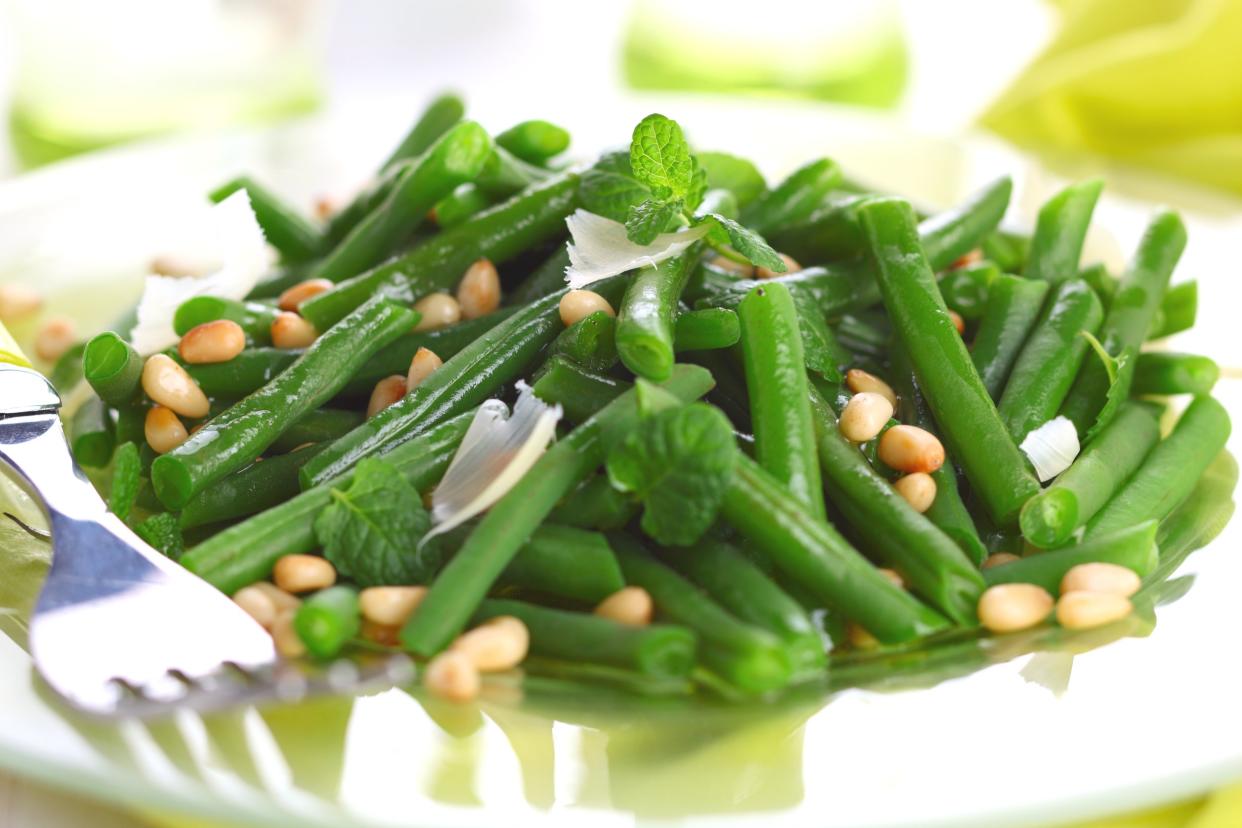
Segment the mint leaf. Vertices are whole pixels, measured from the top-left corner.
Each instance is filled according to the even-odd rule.
[[[627,237],[630,241],[640,245],[652,244],[656,237],[667,230],[671,221],[681,213],[681,200],[663,201],[648,199],[630,208],[625,221]]]
[[[695,217],[692,226],[709,225],[708,240],[714,247],[730,247],[754,265],[766,267],[775,272],[783,272],[787,269],[783,260],[761,235],[737,222],[717,213],[705,213]]]
[[[118,447],[114,455],[111,486],[108,503],[109,510],[123,521],[127,520],[131,512],[141,484],[141,462],[139,450],[135,443],[127,442]]]
[[[655,196],[661,199],[686,198],[692,190],[694,171],[689,146],[678,124],[662,115],[652,114],[643,119],[634,129],[630,149],[630,162],[634,177],[650,188]]]
[[[651,191],[627,173],[597,168],[593,168],[584,172],[579,187],[579,199],[584,209],[619,222],[625,222],[632,208],[651,198]]]
[[[707,187],[715,189],[724,189],[733,193],[740,207],[744,207],[765,191],[766,182],[756,167],[748,160],[724,152],[702,152],[695,155],[698,164],[705,171]]]
[[[698,162],[697,158],[692,157],[693,172],[689,191],[684,199],[686,206],[691,213],[700,206],[708,189],[708,184],[706,171]]]
[[[180,559],[184,551],[184,540],[181,534],[177,518],[173,514],[166,512],[160,512],[149,517],[134,528],[135,533],[151,546],[169,558],[175,561]]]
[[[1085,330],[1079,333],[1086,338],[1091,347],[1102,362],[1109,382],[1104,405],[1097,416],[1095,421],[1083,437],[1082,444],[1086,445],[1111,422],[1129,396],[1137,356],[1136,349],[1131,347],[1123,349],[1116,357],[1108,354],[1104,346],[1093,334]]]
[[[644,531],[661,544],[683,546],[693,544],[712,526],[733,474],[737,451],[730,422],[719,410],[701,402],[652,414],[610,451],[606,470],[614,487],[635,494],[645,504],[641,524]]]
[[[419,494],[391,464],[381,459],[369,458],[359,462],[348,488],[331,490],[332,502],[315,520],[315,535],[324,548],[324,555],[342,574],[362,586],[428,583],[440,562],[440,553],[437,545],[419,547],[419,542],[430,528],[430,518]]]

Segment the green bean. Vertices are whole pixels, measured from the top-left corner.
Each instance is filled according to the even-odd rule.
[[[545,524],[536,529],[501,574],[499,582],[506,587],[517,587],[593,605],[625,587],[625,582],[614,554],[605,537],[597,532],[555,524]]]
[[[692,629],[699,639],[699,658],[706,666],[734,687],[749,693],[765,693],[785,687],[793,677],[793,659],[779,638],[764,629],[744,622],[724,609],[702,590],[669,567],[650,557],[636,541],[623,535],[614,535],[610,539],[627,584],[643,587],[651,596],[659,617]]]
[[[294,630],[311,655],[320,659],[328,659],[336,656],[347,643],[358,635],[361,627],[361,617],[357,590],[348,586],[333,586],[318,592],[303,601],[296,611],[294,618]]]
[[[513,600],[489,599],[481,602],[473,620],[480,622],[501,616],[514,616],[523,622],[530,634],[530,651],[532,655],[577,662],[607,664],[635,671],[646,676],[669,677],[688,675],[694,663],[696,640],[694,634],[684,627],[660,624],[637,627],[624,625],[592,614],[553,609]]]
[[[107,406],[97,395],[91,395],[74,412],[69,420],[69,437],[73,456],[79,465],[90,467],[104,467],[110,462],[115,445],[115,429]]]
[[[1157,215],[1149,225],[1134,257],[1118,285],[1118,292],[1100,329],[1099,338],[1105,350],[1112,355],[1117,355],[1128,349],[1138,350],[1147,336],[1173,269],[1185,246],[1186,230],[1177,213],[1165,211]],[[1107,392],[1111,384],[1104,363],[1096,358],[1085,363],[1067,397],[1061,413],[1072,421],[1082,436],[1090,429],[1104,406]],[[1122,371],[1133,371],[1134,363],[1133,358],[1122,366]]]
[[[413,302],[429,293],[447,289],[457,282],[473,262],[484,256],[498,265],[529,249],[555,237],[564,230],[564,219],[576,206],[578,178],[575,174],[563,174],[479,214],[462,224],[429,238],[408,252],[367,272],[341,282],[335,289],[315,296],[300,307],[300,313],[320,330],[324,330],[376,293],[404,302]]]
[[[823,519],[825,515],[822,480],[815,452],[815,433],[809,404],[806,367],[795,307],[789,291],[784,285],[776,284],[754,289],[738,307],[742,336],[741,340],[757,460],[812,516]]]
[[[326,256],[313,273],[317,277],[340,283],[374,266],[393,251],[420,223],[431,208],[460,185],[478,177],[491,153],[492,143],[486,131],[477,122],[463,121],[450,129],[425,153],[410,164],[384,202],[366,216]]]
[[[534,119],[521,122],[495,136],[495,143],[523,161],[532,164],[541,165],[567,149],[570,143],[570,135],[568,131],[545,120]]]
[[[746,456],[739,453],[733,481],[722,505],[721,516],[755,544],[759,552],[787,577],[807,589],[817,600],[844,613],[886,643],[907,641],[947,627],[945,619],[887,580],[877,569],[860,555],[831,525],[814,517],[791,499],[777,481]]]
[[[888,481],[873,469],[857,448],[841,435],[833,411],[817,392],[811,399],[815,415],[818,455],[830,499],[840,509],[863,542],[886,564],[902,574],[914,592],[958,624],[969,625],[975,622],[975,610],[983,585],[975,565],[956,543],[907,503]]]
[[[773,189],[763,193],[748,205],[742,216],[742,223],[760,233],[765,234],[777,228],[798,223],[807,219],[842,179],[841,170],[835,162],[826,158],[811,162],[797,169]]]
[[[1170,286],[1165,292],[1148,334],[1148,340],[1160,339],[1189,329],[1194,326],[1197,314],[1197,304],[1198,294],[1196,281],[1191,280]]]
[[[875,195],[868,193],[831,197],[811,212],[803,221],[796,224],[774,227],[769,236],[770,243],[803,263],[818,263],[851,258],[861,255],[865,250],[865,242],[857,216],[857,207]]]
[[[666,550],[661,556],[664,561],[701,587],[728,612],[742,621],[771,633],[784,643],[796,676],[822,671],[826,666],[824,646],[807,611],[749,558],[735,547],[717,540],[705,539],[691,549]]]
[[[740,340],[740,324],[735,312],[722,308],[707,308],[702,310],[692,311],[684,311],[678,314],[674,324],[674,347],[676,351],[711,350],[730,348]]]
[[[622,363],[636,375],[657,382],[662,381],[670,375],[674,361],[674,327],[677,305],[689,274],[690,263],[695,259],[693,249],[683,254],[664,261],[653,267],[640,268],[633,276],[621,302],[616,324],[616,347]]]
[[[402,162],[416,157],[426,152],[440,137],[464,117],[465,107],[460,97],[452,93],[443,93],[431,101],[407,134],[380,168],[381,172],[388,170]]]
[[[1189,497],[1160,523],[1156,539],[1159,551],[1159,562],[1154,571],[1144,579],[1144,586],[1136,596],[1140,599],[1160,588],[1182,564],[1190,553],[1214,540],[1228,524],[1235,511],[1233,496],[1239,477],[1238,463],[1229,451],[1225,450],[1218,455],[1204,472]]]
[[[146,446],[145,431],[145,419],[148,409],[144,401],[135,401],[129,404],[123,405],[116,409],[115,440],[118,445],[127,442],[132,442],[141,447]]]
[[[179,513],[179,525],[183,529],[241,518],[272,508],[299,493],[298,471],[322,446],[312,446],[301,450],[265,459],[223,479],[191,498]]]
[[[181,561],[185,567],[225,593],[231,594],[242,587],[268,577],[276,561],[284,555],[310,552],[317,546],[313,528],[314,519],[331,501],[331,486],[325,485],[305,491],[282,503],[221,531],[188,551]],[[472,411],[448,421],[386,455],[385,459],[397,468],[415,489],[424,492],[442,476],[473,418]],[[346,484],[347,478],[333,483],[339,486]]]
[[[629,382],[593,372],[563,357],[555,357],[546,362],[532,388],[536,396],[548,403],[561,405],[568,421],[580,424],[601,408],[631,387]]]
[[[617,319],[606,311],[597,311],[581,319],[563,330],[552,343],[548,352],[550,357],[563,357],[577,363],[590,371],[600,373],[607,371],[616,364],[618,357],[616,341]]]
[[[999,229],[986,236],[980,244],[980,249],[985,259],[996,263],[1003,272],[1021,273],[1026,260],[1030,242],[1030,238]]]
[[[255,301],[272,300],[278,298],[283,292],[305,280],[310,276],[311,266],[308,262],[283,264],[269,276],[261,281],[247,294],[246,299]],[[118,326],[117,329],[124,330],[129,328]]]
[[[317,485],[338,476],[354,466],[362,457],[386,452],[449,417],[480,404],[503,385],[519,377],[535,357],[554,337],[561,328],[559,305],[561,293],[545,298],[522,309],[477,339],[446,362],[403,399],[381,411],[332,444],[302,469],[303,486]],[[597,283],[596,290],[615,296],[623,284],[615,278],[608,283]]]
[[[795,308],[806,368],[831,382],[840,382],[842,378],[842,368],[853,361],[850,352],[844,347],[828,325],[824,313],[815,303],[812,295],[807,291],[795,288],[789,290]]]
[[[330,249],[338,244],[362,221],[388,198],[402,175],[410,166],[409,159],[399,162],[380,173],[356,194],[350,202],[329,217],[323,233],[323,245],[325,249]]]
[[[261,228],[268,243],[279,252],[282,259],[291,262],[303,262],[314,258],[320,254],[320,233],[312,224],[273,194],[246,176],[241,176],[230,181],[208,194],[211,201],[218,204],[239,190],[246,190],[255,219]]]
[[[1206,356],[1168,352],[1147,352],[1139,355],[1131,391],[1135,394],[1173,395],[1180,394],[1207,394],[1212,390],[1221,372],[1216,362]]]
[[[144,361],[135,349],[115,332],[103,332],[88,341],[83,352],[82,361],[83,376],[100,398],[109,405],[122,406],[132,402],[139,393]]]
[[[995,263],[988,261],[981,261],[952,269],[945,274],[940,281],[939,286],[947,307],[961,315],[964,320],[973,321],[982,318],[986,308],[991,284],[1001,273]]]
[[[513,558],[523,541],[540,525],[557,504],[603,462],[609,435],[622,435],[637,425],[639,415],[636,393],[632,390],[622,395],[547,450],[521,480],[492,506],[462,547],[436,577],[424,599],[401,631],[402,644],[419,655],[431,655],[441,650],[459,634],[495,580]],[[704,370],[680,365],[666,386],[673,395],[685,401],[696,399],[711,387],[711,379]]]
[[[1117,289],[1117,279],[1110,274],[1107,267],[1102,263],[1094,263],[1080,269],[1078,277],[1090,285],[1097,295],[1106,312],[1110,305]]]
[[[1006,429],[941,299],[932,270],[921,250],[912,210],[906,202],[893,199],[872,201],[861,208],[861,216],[877,266],[877,279],[893,325],[910,356],[925,396],[951,450],[995,522],[1002,526],[1016,523],[1021,505],[1041,488]]]
[[[433,208],[435,224],[442,229],[447,229],[458,225],[492,205],[492,199],[485,194],[471,181],[459,185],[449,194],[440,199]]]
[[[554,251],[506,297],[509,305],[524,305],[561,290],[565,287],[565,270],[570,264],[567,245],[558,245]]]
[[[1094,208],[1103,187],[1102,179],[1092,179],[1070,185],[1047,201],[1040,210],[1023,274],[1028,278],[1046,281],[1054,285],[1077,276],[1082,247]]]
[[[1093,290],[1082,280],[1068,279],[1056,283],[1040,318],[1015,362],[998,405],[1000,416],[1014,441],[1020,444],[1032,430],[1055,417],[1078,373],[1088,347],[1084,332],[1094,335],[1103,317],[1103,310]]]
[[[158,497],[171,508],[180,508],[206,487],[254,461],[288,427],[329,400],[373,353],[411,327],[415,312],[377,297],[325,332],[290,367],[266,385],[213,418],[179,447],[157,459],[152,467],[152,481]]]
[[[1069,570],[1080,564],[1102,562],[1127,567],[1143,578],[1156,567],[1159,557],[1156,541],[1157,521],[1149,520],[1134,526],[1123,528],[1108,534],[1094,537],[1077,544],[1039,552],[1008,563],[997,565],[984,570],[983,577],[989,586],[1006,583],[1031,583],[1042,587],[1054,596],[1059,593],[1061,580]]]
[[[928,261],[934,270],[941,270],[950,266],[963,256],[975,249],[996,229],[1008,206],[1012,190],[1012,182],[1007,176],[990,182],[956,208],[943,211],[921,221],[918,226],[919,238]]]
[[[143,484],[140,451],[134,442],[126,442],[118,445],[112,457],[112,475],[108,497],[108,510],[123,521],[128,520]]]
[[[295,362],[304,352],[299,349],[281,349],[269,347],[257,347],[244,350],[234,358],[225,362],[202,364],[190,364],[182,366],[209,398],[236,399],[252,393],[273,380]]]
[[[236,322],[243,330],[250,341],[257,344],[268,345],[271,341],[270,328],[280,310],[273,305],[260,302],[246,301],[242,302],[211,296],[197,296],[183,302],[175,312],[173,323],[175,334],[183,336],[198,325],[213,321],[224,319]]]
[[[151,515],[134,527],[134,532],[150,546],[172,560],[179,561],[184,554],[184,539],[177,525],[177,520],[173,514],[166,512],[160,512]]]
[[[1002,274],[991,284],[987,305],[973,344],[971,359],[990,397],[999,401],[1013,365],[1037,320],[1049,289],[1048,283]]]
[[[328,443],[351,430],[365,419],[363,412],[353,410],[324,407],[311,412],[300,419],[285,431],[269,446],[268,451],[277,454],[285,454],[309,443],[317,445]]]
[[[506,198],[548,180],[554,174],[543,168],[529,164],[514,156],[502,147],[495,146],[478,178],[476,184],[482,192],[494,198]]]
[[[605,475],[596,475],[565,498],[552,512],[549,519],[554,522],[585,529],[611,531],[623,528],[638,514],[640,504],[614,488]]]
[[[1155,446],[1124,485],[1086,525],[1085,538],[1092,538],[1151,519],[1162,520],[1188,496],[1203,473],[1224,446],[1230,432],[1230,418],[1224,407],[1211,396],[1196,396],[1184,412],[1170,435]]]

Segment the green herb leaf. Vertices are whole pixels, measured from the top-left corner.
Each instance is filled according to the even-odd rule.
[[[701,166],[696,158],[692,156],[693,173],[690,188],[684,200],[688,212],[693,213],[702,203],[708,188],[708,184],[706,170]]]
[[[775,272],[784,272],[787,268],[780,256],[766,241],[761,235],[737,222],[717,213],[705,213],[695,218],[692,226],[709,225],[708,240],[714,247],[729,247],[754,265],[765,267]]]
[[[651,191],[627,173],[604,169],[597,167],[584,171],[579,188],[579,199],[584,209],[619,222],[626,222],[632,208],[651,198]],[[625,165],[628,170],[628,160]]]
[[[134,442],[127,442],[119,446],[114,454],[111,487],[108,503],[110,511],[123,521],[127,520],[131,512],[141,484],[141,462],[139,449]]]
[[[1085,330],[1080,332],[1087,340],[1096,354],[1102,361],[1109,383],[1104,405],[1092,425],[1082,439],[1084,445],[1088,443],[1111,422],[1129,396],[1134,374],[1137,351],[1133,348],[1127,348],[1115,357],[1108,354],[1104,346],[1093,334]]]
[[[663,201],[648,199],[637,205],[631,207],[625,221],[627,237],[630,241],[640,245],[652,244],[656,237],[668,229],[671,221],[680,214],[682,204],[681,200]]]
[[[712,188],[724,189],[733,193],[740,207],[744,207],[760,195],[766,188],[766,182],[756,167],[748,160],[724,152],[700,152],[695,157],[698,163],[705,172],[707,187]]]
[[[662,115],[652,114],[643,119],[634,129],[630,151],[630,162],[634,177],[651,189],[654,196],[659,199],[685,199],[693,189],[694,167],[688,144],[678,124]]]
[[[655,413],[629,434],[612,450],[607,459],[607,471],[614,487],[636,494],[645,505],[640,525],[647,534],[662,544],[683,546],[695,543],[713,524],[733,473],[736,455],[733,432],[728,420],[719,410],[701,402]]]
[[[430,528],[430,519],[419,494],[391,464],[381,459],[369,458],[359,462],[348,488],[332,490],[332,503],[315,519],[315,532],[327,558],[341,574],[363,586],[417,584],[429,581],[440,562],[440,549],[434,543],[419,548],[419,542]]]
[[[177,517],[167,512],[160,512],[149,517],[134,528],[136,534],[154,548],[174,561],[179,560],[184,551],[184,540],[181,534]]]

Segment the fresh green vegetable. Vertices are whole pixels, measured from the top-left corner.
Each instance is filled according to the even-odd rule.
[[[1138,356],[1131,393],[1142,395],[1146,394],[1163,395],[1190,394],[1200,395],[1209,393],[1219,377],[1220,370],[1216,362],[1207,357],[1189,354],[1168,352],[1146,352]]]
[[[1155,569],[1159,558],[1158,548],[1156,544],[1157,521],[1149,520],[1142,523],[1088,539],[1080,543],[1039,552],[1012,562],[991,567],[982,573],[989,586],[1005,583],[1031,583],[1042,587],[1053,595],[1058,595],[1062,578],[1072,567],[1086,563],[1101,562],[1124,566],[1143,578]]]
[[[1103,187],[1102,179],[1091,179],[1070,185],[1049,200],[1041,207],[1023,273],[1027,278],[1043,280],[1055,285],[1076,276],[1082,248],[1093,210]]]
[[[419,156],[426,152],[435,142],[464,116],[465,108],[460,97],[452,93],[443,93],[431,101],[407,134],[380,168],[381,173],[394,167],[402,162]]]
[[[624,587],[625,583],[619,565],[607,540],[601,533],[548,522],[539,527],[501,574],[500,583],[506,587],[513,587],[592,605],[596,604]]]
[[[677,315],[674,325],[674,347],[676,351],[714,350],[728,348],[736,344],[740,338],[740,325],[736,312],[722,308],[707,308],[702,310],[681,312]]]
[[[554,357],[546,362],[532,388],[536,396],[548,403],[561,405],[568,420],[574,423],[582,422],[631,387],[631,382],[592,372],[577,363],[562,357]]]
[[[355,589],[347,586],[334,586],[318,592],[306,599],[298,608],[294,617],[294,630],[312,656],[321,659],[328,659],[336,656],[347,643],[358,635],[361,627],[361,618],[358,595]]]
[[[468,182],[459,185],[449,194],[440,199],[433,208],[434,219],[437,226],[443,230],[462,224],[471,217],[491,206],[494,201],[474,183]]]
[[[550,358],[562,357],[578,364],[589,371],[606,372],[616,364],[618,358],[616,340],[617,319],[604,311],[597,311],[581,319],[561,332],[552,343],[548,352]]]
[[[302,465],[316,453],[318,447],[309,447],[299,451],[265,459],[223,479],[191,498],[179,514],[179,525],[183,530],[213,523],[233,520],[260,512],[278,505],[299,492],[298,472]]]
[[[693,252],[687,253],[662,262],[655,267],[642,268],[633,277],[623,297],[616,324],[616,348],[622,363],[637,376],[660,382],[670,375],[674,360],[674,328],[677,306],[688,275]]]
[[[990,286],[988,300],[973,344],[971,359],[990,397],[999,401],[1012,368],[1020,353],[1041,312],[1049,287],[1046,282],[1025,279],[1002,273]]]
[[[600,475],[592,478],[572,493],[554,509],[549,518],[554,522],[586,529],[613,531],[625,527],[638,513],[639,505],[625,494],[615,489],[606,475]],[[598,407],[606,405],[607,400]]]
[[[1197,283],[1193,280],[1170,286],[1166,291],[1148,333],[1148,340],[1160,339],[1189,329],[1194,326],[1197,314],[1197,302],[1198,296]]]
[[[744,208],[762,194],[767,187],[762,175],[750,161],[727,153],[710,151],[696,153],[696,159],[705,172],[707,185],[711,189],[723,189],[732,192],[740,207]]]
[[[283,260],[291,262],[303,262],[314,258],[320,254],[320,234],[312,224],[273,194],[248,177],[242,176],[230,181],[211,192],[209,197],[213,203],[220,203],[239,190],[245,190],[257,221],[268,243],[279,252]]]
[[[268,448],[269,452],[283,454],[299,449],[307,444],[311,444],[317,448],[341,436],[354,428],[364,420],[365,414],[359,411],[325,407],[312,412],[304,416],[282,433]],[[307,461],[313,454],[303,456],[298,465]],[[290,490],[291,495],[297,490]]]
[[[563,289],[565,285],[565,270],[570,266],[567,245],[558,245],[554,252],[549,256],[517,286],[515,290],[506,297],[508,304],[516,306],[525,305]]]
[[[141,474],[142,468],[138,446],[132,442],[125,442],[117,447],[112,460],[112,478],[108,501],[108,510],[123,521],[128,519],[142,484]]]
[[[160,512],[150,516],[134,527],[135,533],[149,545],[174,561],[181,561],[184,551],[184,540],[179,529],[175,515],[167,512]]]
[[[173,326],[177,336],[183,336],[198,325],[223,319],[235,322],[242,328],[250,342],[267,346],[271,341],[270,328],[279,311],[274,305],[264,302],[246,301],[242,302],[205,295],[189,298],[180,305],[174,315]]]
[[[799,261],[806,264],[845,260],[861,255],[865,250],[865,241],[857,215],[857,208],[875,195],[868,194],[845,194],[830,196],[800,223],[773,228],[770,232],[773,244]]]
[[[811,162],[797,169],[773,189],[758,196],[744,211],[742,217],[744,224],[763,234],[806,220],[818,208],[825,198],[842,180],[841,170],[835,162],[825,158]]]
[[[82,354],[82,366],[83,376],[102,401],[113,406],[122,406],[131,403],[139,391],[144,364],[144,360],[130,344],[115,333],[105,331],[88,341]]]
[[[495,136],[495,143],[523,161],[535,165],[543,164],[566,150],[570,143],[570,133],[563,128],[544,120],[533,119],[521,122]]]
[[[67,425],[72,453],[78,464],[89,467],[104,467],[110,462],[115,446],[115,429],[108,408],[98,396],[91,395],[73,413]]]
[[[982,317],[986,309],[991,285],[1000,275],[1000,271],[994,262],[982,261],[951,269],[943,276],[939,284],[942,296],[948,308],[956,312],[967,321],[975,321]]]

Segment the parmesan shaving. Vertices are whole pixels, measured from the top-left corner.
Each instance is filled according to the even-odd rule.
[[[578,289],[599,280],[645,266],[653,266],[680,253],[707,234],[709,227],[703,225],[657,236],[651,244],[645,245],[636,244],[628,239],[624,224],[578,208],[566,221],[572,240],[567,247],[571,265],[566,269],[567,284],[572,288]]]
[[[1019,447],[1027,456],[1034,468],[1041,483],[1056,477],[1073,463],[1080,450],[1080,445],[1076,429],[1072,422],[1064,416],[1058,416],[1030,432]]]

